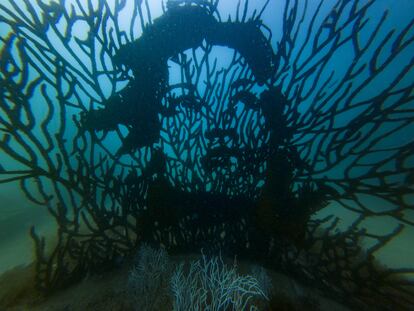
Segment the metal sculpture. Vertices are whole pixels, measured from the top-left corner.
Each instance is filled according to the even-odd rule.
[[[399,277],[413,269],[388,269],[376,263],[373,255],[407,226],[412,226],[413,140],[402,137],[412,129],[414,119],[412,59],[406,57],[413,49],[413,20],[394,28],[387,28],[387,13],[375,22],[368,17],[376,1],[362,3],[339,0],[327,5],[320,1],[312,8],[307,1],[285,1],[281,35],[274,33],[262,19],[269,1],[257,12],[249,13],[249,1],[237,4],[234,17],[223,23],[217,1],[168,1],[163,14],[153,20],[147,1],[75,2],[11,1],[0,5],[0,23],[3,27],[0,53],[2,158],[1,183],[18,182],[28,199],[47,208],[58,224],[57,243],[51,253],[46,252],[45,241],[31,229],[37,252],[37,282],[40,289],[50,292],[79,280],[87,273],[105,270],[129,254],[143,241],[163,244],[172,252],[192,251],[201,247],[223,246],[235,253],[258,260],[323,288],[338,299],[355,306],[374,304],[405,307],[412,306],[412,282]],[[332,215],[324,219],[310,217],[331,202],[335,202],[358,216],[346,231],[335,232],[339,219]],[[360,228],[364,221],[376,216],[390,217],[400,223],[382,236]],[[226,46],[234,50],[226,67],[220,69],[213,58],[215,46]],[[178,83],[171,84],[167,64],[179,68]],[[338,58],[348,51],[349,64],[337,69]],[[365,250],[361,248],[361,239],[374,240],[374,246]],[[128,14],[128,25],[121,24],[122,14]],[[381,203],[381,209],[369,203],[374,200]],[[76,32],[79,27],[87,28],[87,33]],[[377,88],[386,75],[388,81]],[[133,11],[125,9],[132,2]]]

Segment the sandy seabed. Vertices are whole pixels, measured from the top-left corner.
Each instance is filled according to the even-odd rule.
[[[0,311],[88,311],[119,311],[140,310],[132,305],[132,300],[128,293],[128,274],[131,268],[131,263],[126,263],[119,268],[102,275],[96,275],[86,278],[82,281],[64,290],[58,291],[46,299],[34,290],[34,265],[17,267],[3,274],[0,278]],[[263,311],[282,310],[309,310],[344,311],[349,309],[338,303],[326,297],[319,291],[302,285],[285,275],[268,270],[266,271],[271,278],[275,294],[272,300],[273,305]],[[187,256],[171,256],[171,263],[175,263],[199,259],[199,255],[191,255]],[[250,263],[240,262],[237,269],[242,273],[250,270]],[[303,298],[311,299],[313,306],[317,304],[318,308],[301,306]],[[167,305],[165,311],[170,311],[171,307]]]
[[[102,275],[92,276],[69,288],[55,293],[46,299],[34,290],[34,265],[29,263],[33,261],[33,243],[29,236],[29,229],[33,224],[41,234],[49,237],[55,234],[56,228],[49,214],[43,209],[36,206],[30,206],[24,197],[5,195],[6,191],[1,191],[0,198],[2,202],[0,217],[0,311],[29,311],[60,310],[64,311],[111,310],[136,310],[132,304],[127,289],[128,272],[131,268],[131,264],[126,264],[115,270]],[[308,310],[299,307],[293,303],[301,297],[312,297],[319,305],[319,310],[349,310],[343,306],[323,296],[321,292],[305,286],[282,274],[271,271],[268,271],[280,303],[279,307],[267,310]],[[413,249],[407,246],[411,240],[412,232],[404,232],[405,243],[395,243],[393,251],[385,252],[389,257],[384,260],[395,265],[401,265],[401,260],[405,263],[412,262],[413,256]],[[183,257],[172,257],[172,261],[199,259],[199,255]],[[249,270],[249,263],[241,262],[239,266],[241,272]],[[164,310],[172,309],[170,306]]]

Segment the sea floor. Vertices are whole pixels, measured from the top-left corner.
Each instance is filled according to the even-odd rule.
[[[92,276],[73,286],[57,292],[46,299],[42,297],[33,290],[33,266],[18,267],[5,273],[0,279],[0,311],[7,311],[95,311],[120,311],[139,310],[132,305],[132,299],[128,293],[127,282],[131,264],[126,264],[119,268],[106,274]],[[271,277],[274,288],[273,306],[263,311],[280,310],[308,310],[345,311],[350,309],[326,297],[319,291],[303,285],[283,274],[267,270],[267,274]],[[173,263],[198,259],[199,255],[170,257]],[[239,271],[248,271],[250,263],[239,262]],[[165,311],[170,311],[171,306],[167,306]]]
[[[33,242],[29,236],[30,227],[34,225],[40,234],[47,237],[54,237],[57,228],[45,208],[29,204],[25,197],[8,195],[17,192],[3,185],[0,194],[0,311],[31,310],[35,311],[52,310],[72,311],[79,310],[133,310],[127,291],[128,272],[132,266],[126,264],[120,268],[104,275],[87,278],[80,283],[57,293],[47,299],[43,298],[33,290]],[[280,295],[280,300],[284,297],[294,301],[303,296],[313,297],[317,300],[321,310],[347,310],[347,308],[326,297],[320,292],[311,288],[304,286],[285,275],[268,270],[276,290]],[[412,228],[403,231],[395,240],[391,241],[381,253],[380,260],[390,267],[397,267],[414,265],[414,250],[411,246],[414,233]],[[379,221],[371,225],[377,230],[382,231],[391,227],[389,222]],[[326,210],[325,213],[334,213],[342,219],[342,223],[346,223],[347,215],[338,213],[337,207],[331,205],[331,210]],[[176,261],[184,259],[172,257]],[[52,242],[52,238],[48,238],[47,242]],[[186,261],[192,257],[185,257]],[[280,309],[284,310],[296,310],[294,309]]]

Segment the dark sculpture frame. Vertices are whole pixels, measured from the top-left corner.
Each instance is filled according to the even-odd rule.
[[[399,28],[387,28],[387,11],[380,19],[372,21],[369,17],[375,1],[362,3],[338,0],[326,11],[322,0],[312,9],[307,1],[287,0],[284,9],[281,36],[274,33],[261,21],[269,0],[261,11],[250,14],[248,1],[238,3],[235,16],[228,22],[222,22],[217,1],[170,1],[164,9],[164,17],[179,11],[196,11],[210,23],[221,23],[224,28],[247,27],[261,39],[264,64],[251,65],[257,55],[240,44],[228,68],[216,71],[216,62],[208,57],[219,38],[173,50],[178,55],[152,55],[156,59],[142,63],[127,53],[133,47],[144,54],[155,41],[144,40],[163,28],[162,17],[153,20],[147,1],[135,0],[129,29],[120,29],[120,17],[128,1],[115,1],[113,8],[105,1],[83,5],[78,0],[70,6],[63,0],[46,5],[41,1],[22,0],[23,7],[13,0],[0,5],[0,23],[7,28],[8,35],[1,38],[0,61],[1,88],[0,147],[5,158],[0,165],[1,183],[17,182],[28,199],[47,208],[58,224],[57,242],[49,252],[43,238],[31,231],[36,247],[38,287],[47,294],[73,283],[86,275],[111,268],[133,252],[142,241],[163,244],[171,252],[189,252],[204,247],[224,247],[321,287],[337,299],[354,306],[396,306],[405,308],[413,305],[413,282],[403,277],[414,272],[412,268],[385,268],[375,261],[375,254],[407,226],[413,226],[413,139],[400,139],[414,125],[413,74],[414,59],[405,57],[414,50],[414,19]],[[330,202],[335,202],[358,216],[349,228],[340,232],[336,230],[339,220],[334,214],[324,219],[310,217]],[[165,63],[169,60],[181,67],[181,96],[165,86]],[[363,230],[364,222],[376,216],[392,218],[397,225],[384,235]],[[234,117],[236,105],[243,107],[236,128],[245,128],[253,124],[258,133],[243,131],[241,136],[225,123],[227,117]],[[353,53],[348,68],[331,68],[338,54],[346,48]],[[203,66],[207,68],[207,85],[203,94],[191,88],[202,80]],[[90,30],[84,39],[70,32],[79,22]],[[365,94],[385,76],[389,79],[376,94]],[[255,97],[254,82],[265,85],[266,91]],[[108,139],[121,141],[116,151],[108,148]],[[203,160],[181,156],[195,149]],[[254,124],[248,116],[257,113],[265,119]],[[201,117],[210,121],[206,132],[198,123]],[[141,103],[151,96],[146,105],[127,105],[137,97]],[[380,208],[366,203],[373,198],[388,208]],[[361,240],[373,241],[373,247],[362,249]],[[101,87],[103,78],[112,86],[109,93]],[[161,152],[166,145],[173,151],[174,157]],[[140,78],[142,67],[151,68]],[[236,149],[234,141],[247,147]],[[234,49],[239,43],[226,43]],[[149,80],[148,72],[158,76]],[[86,64],[80,54],[91,61]]]

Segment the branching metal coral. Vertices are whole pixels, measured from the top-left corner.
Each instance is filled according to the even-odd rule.
[[[32,230],[36,248],[39,288],[49,292],[79,279],[87,273],[106,268],[133,251],[142,239],[163,244],[172,251],[195,249],[203,241],[210,241],[251,257],[269,252],[267,259],[274,267],[319,284],[347,303],[360,305],[381,301],[382,305],[411,306],[413,283],[394,276],[408,274],[412,269],[389,269],[376,264],[374,254],[402,231],[404,226],[413,227],[413,140],[405,134],[412,131],[414,115],[412,55],[414,49],[413,20],[395,27],[388,25],[387,11],[377,19],[370,17],[376,8],[373,0],[363,2],[338,0],[329,3],[291,0],[285,2],[280,35],[264,19],[269,0],[261,11],[250,14],[248,1],[239,2],[229,22],[222,22],[218,1],[168,1],[163,16],[153,19],[148,1],[59,1],[46,4],[42,1],[9,0],[0,5],[0,24],[3,30],[0,45],[0,122],[2,159],[0,165],[1,183],[17,182],[28,199],[47,208],[58,224],[57,244],[50,253],[46,252],[45,241]],[[223,28],[222,35],[233,33],[235,28],[249,29],[261,48],[251,50],[236,39],[210,38],[194,45],[176,47],[175,55],[164,55],[162,64],[156,61],[131,66],[128,47],[140,45],[145,54],[149,34],[156,34],[162,22],[190,11]],[[358,216],[347,231],[336,233],[338,220],[334,217],[318,220],[310,216],[331,201]],[[389,217],[400,224],[382,236],[360,228],[375,216]],[[234,50],[224,67],[215,56],[216,45],[226,45]],[[140,76],[142,67],[154,75],[149,94],[142,93],[145,77]],[[174,83],[168,86],[168,65],[178,69],[179,74]],[[361,239],[374,240],[374,246],[365,251],[360,248]],[[169,203],[174,211],[169,220],[162,215]],[[146,98],[155,99],[156,105],[149,103],[141,103]]]

